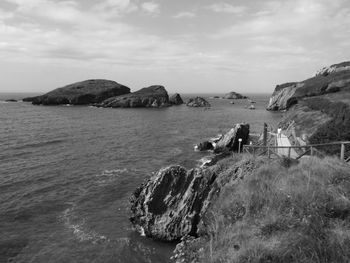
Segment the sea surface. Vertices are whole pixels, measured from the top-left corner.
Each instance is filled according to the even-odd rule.
[[[228,100],[208,99],[213,107],[209,109],[185,107],[185,105],[159,109],[106,109],[83,106],[34,106],[29,103],[19,102],[3,102],[10,98],[21,99],[29,94],[0,94],[0,262],[44,262],[91,262],[164,263],[168,262],[175,245],[153,241],[142,236],[134,230],[129,222],[129,198],[134,190],[153,173],[165,166],[177,163],[189,168],[200,165],[203,158],[209,154],[194,152],[193,148],[195,144],[229,130],[235,123],[242,122],[251,123],[251,133],[261,133],[264,121],[273,124],[279,120],[280,114],[272,113],[265,110],[269,95],[250,95],[256,102],[254,111],[246,108],[250,104],[245,100],[236,100],[233,106]],[[207,98],[213,95],[201,95]]]

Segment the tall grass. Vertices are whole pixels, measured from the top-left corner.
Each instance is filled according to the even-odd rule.
[[[308,158],[300,161],[298,165],[286,168],[276,162],[263,164],[257,169],[242,179],[230,181],[222,190],[216,201],[208,212],[206,228],[206,242],[197,242],[198,261],[203,262],[287,262],[319,262],[350,263],[350,166],[336,159],[330,158],[319,159],[315,158]],[[230,168],[224,165],[221,172],[225,172],[225,168]]]

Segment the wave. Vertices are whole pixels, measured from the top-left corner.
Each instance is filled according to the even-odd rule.
[[[21,149],[29,147],[40,147],[48,145],[56,144],[61,143],[67,140],[61,139],[54,139],[52,140],[51,140],[39,142],[25,144],[18,146],[14,146],[13,149]]]
[[[72,207],[67,209],[63,212],[62,219],[65,225],[69,230],[73,231],[74,236],[81,242],[85,241],[89,241],[93,243],[94,244],[105,242],[110,242],[110,239],[105,236],[98,233],[94,231],[89,230],[91,231],[85,229],[85,219],[80,220],[78,223],[74,223],[72,219],[71,218],[73,212],[75,208],[75,203]]]

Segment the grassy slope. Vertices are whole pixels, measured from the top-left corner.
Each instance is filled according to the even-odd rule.
[[[310,158],[301,161],[298,165],[287,168],[276,162],[272,163],[261,159],[249,160],[257,163],[258,168],[241,179],[233,180],[223,188],[218,198],[206,215],[201,238],[182,242],[177,249],[177,262],[338,262],[350,262],[350,167],[336,159],[328,158],[322,159]],[[233,160],[228,159],[217,166],[220,176],[228,176]]]

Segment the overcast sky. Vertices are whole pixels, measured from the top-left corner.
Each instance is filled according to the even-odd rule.
[[[42,92],[74,82],[95,78],[111,79],[128,86],[133,90],[154,84],[164,85],[170,93],[176,92],[189,93],[224,93],[230,91],[236,91],[244,93],[271,93],[276,84],[292,81],[298,81],[307,78],[324,66],[350,60],[350,0],[233,0],[229,1],[191,0],[156,0],[152,1],[132,0],[0,0],[0,92]]]

